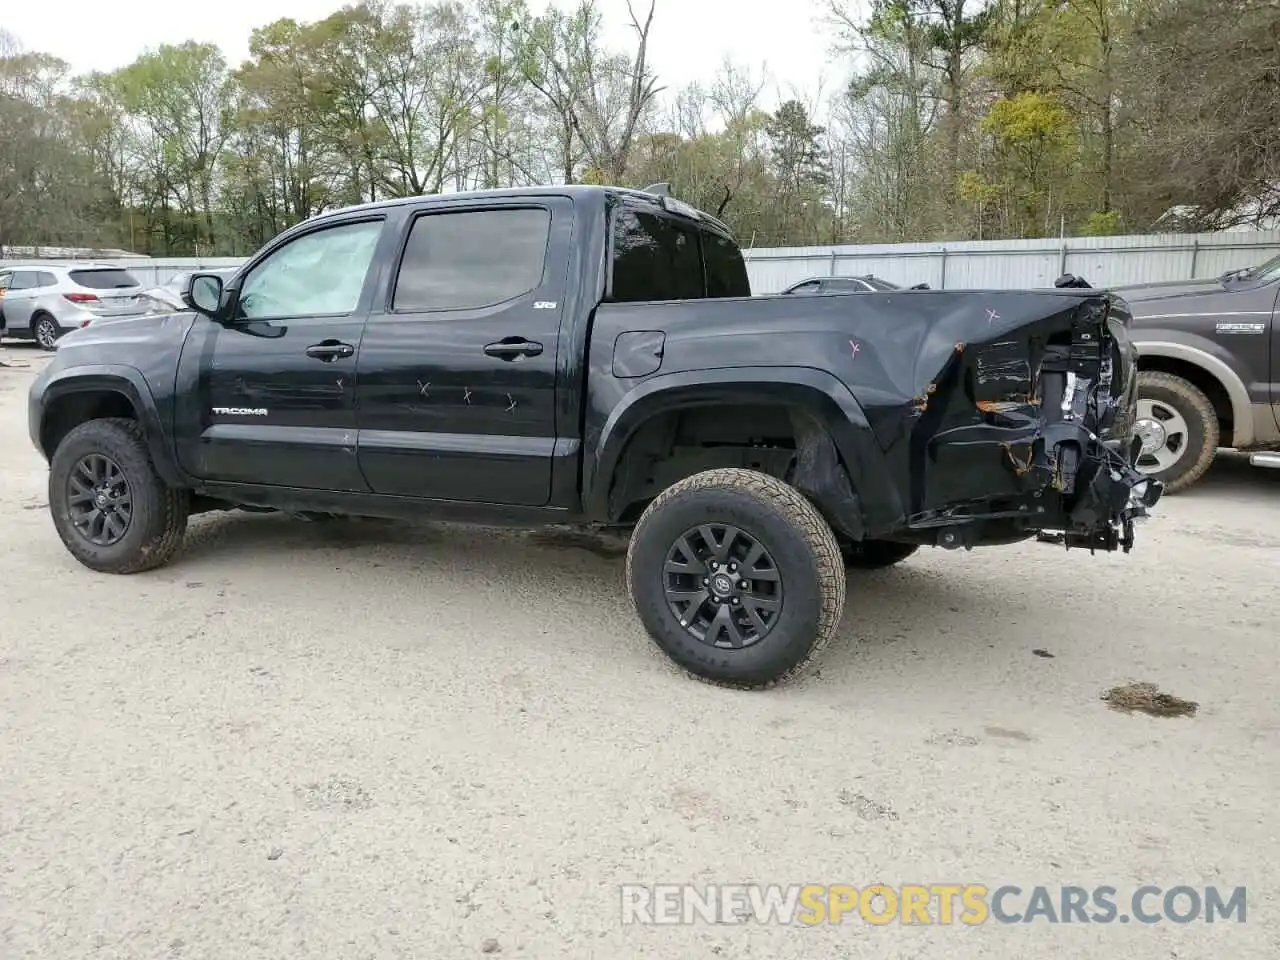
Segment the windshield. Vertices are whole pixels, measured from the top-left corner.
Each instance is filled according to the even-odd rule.
[[[1247,269],[1240,275],[1241,279],[1253,282],[1268,282],[1275,279],[1280,278],[1280,254],[1257,266]]]
[[[864,280],[875,289],[883,291],[888,291],[900,289],[897,285],[885,280],[872,276],[866,276]]]

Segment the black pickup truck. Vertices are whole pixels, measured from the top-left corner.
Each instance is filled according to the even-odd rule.
[[[30,437],[50,463],[49,502],[54,526],[71,554],[91,569],[126,574],[157,567],[176,554],[191,513],[236,508],[314,514],[518,524],[573,523],[632,529],[625,576],[639,617],[655,641],[680,665],[706,680],[737,687],[764,687],[796,673],[833,636],[845,601],[845,567],[888,566],[924,545],[952,548],[1011,543],[1058,530],[1069,547],[1125,551],[1162,487],[1135,470],[1136,369],[1123,299],[1090,290],[995,292],[903,291],[832,297],[752,297],[741,253],[723,223],[662,193],[580,185],[412,198],[345,209],[299,224],[271,242],[230,277],[196,274],[185,283],[185,312],[95,325],[66,335],[29,393]]]

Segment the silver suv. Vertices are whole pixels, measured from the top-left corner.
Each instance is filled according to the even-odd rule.
[[[83,262],[69,263],[34,262],[29,264],[0,264],[0,333],[10,337],[36,340],[43,349],[52,350],[61,335],[71,329],[87,326],[97,320],[136,316],[151,310],[151,301],[143,296],[139,281],[126,270],[112,264]]]

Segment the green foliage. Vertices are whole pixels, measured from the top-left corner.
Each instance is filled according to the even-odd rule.
[[[998,142],[1019,151],[1037,151],[1066,146],[1072,138],[1072,116],[1055,98],[1034,92],[1026,92],[998,100],[990,109],[981,124],[983,131],[992,135]]]
[[[1121,214],[1115,210],[1104,212],[1094,212],[1088,215],[1079,230],[1081,236],[1113,236],[1122,234],[1124,230]]]

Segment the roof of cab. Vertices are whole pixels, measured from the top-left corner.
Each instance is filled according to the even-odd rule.
[[[369,202],[343,207],[320,214],[313,219],[317,221],[340,215],[345,215],[355,212],[389,209],[426,200],[453,201],[480,200],[487,198],[536,197],[549,195],[590,198],[624,197],[660,207],[662,198],[655,194],[632,188],[578,184],[518,187],[418,195]],[[732,233],[724,223],[710,214],[698,209],[699,216],[706,222],[732,238]]]

